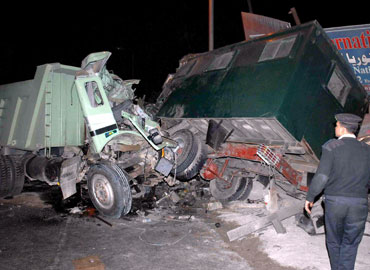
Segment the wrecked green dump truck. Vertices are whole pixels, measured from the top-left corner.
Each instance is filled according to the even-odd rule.
[[[192,178],[197,172],[192,164],[198,155],[200,142],[189,130],[182,130],[173,135],[171,139],[165,136],[156,122],[152,121],[139,102],[134,102],[135,97],[132,85],[137,84],[137,80],[124,80],[106,70],[106,62],[112,53],[102,52],[89,55],[82,62],[81,68],[64,65],[57,63],[38,66],[34,79],[0,86],[0,197],[13,196],[19,194],[22,190],[25,179],[42,181],[52,185],[59,185],[65,199],[76,193],[76,184],[79,183],[88,188],[89,195],[94,205],[101,214],[117,218],[128,213],[131,208],[132,197],[142,197],[147,188],[161,181],[173,181],[173,174],[182,179]]]
[[[220,200],[226,201],[247,199],[257,181],[267,187],[272,179],[292,196],[303,197],[316,170],[321,153],[321,145],[334,136],[335,114],[344,112],[364,116],[368,108],[368,99],[365,91],[323,30],[317,22],[312,22],[250,40],[234,44],[205,53],[186,55],[181,61],[176,73],[169,75],[155,105],[156,115],[160,120],[163,128],[171,134],[180,129],[189,129],[205,142],[209,149],[207,161],[201,170],[201,176],[210,181],[210,189],[213,196]]]

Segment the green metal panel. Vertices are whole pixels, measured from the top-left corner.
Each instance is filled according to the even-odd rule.
[[[49,84],[50,88],[46,88],[51,92],[45,94],[45,97],[49,97],[51,101],[50,107],[51,115],[51,146],[63,146],[68,145],[76,146],[84,144],[85,132],[84,120],[80,104],[78,98],[75,82],[75,72],[79,69],[77,68],[61,65],[60,68],[54,69],[49,75]],[[48,107],[47,100],[45,100],[46,110]],[[45,120],[49,119],[46,114]]]
[[[94,132],[102,129],[105,131],[98,134],[93,135],[92,138],[95,153],[100,153],[103,148],[113,137],[118,135],[118,128],[111,109],[108,99],[106,95],[101,81],[98,76],[90,76],[88,77],[78,77],[76,80],[76,84],[80,101],[90,132]],[[91,90],[90,96],[86,93]]]
[[[342,112],[350,112],[362,116],[367,106],[366,93],[348,66],[333,46],[321,27],[317,22],[312,22],[280,32],[250,41],[235,44],[209,52],[185,57],[176,73],[164,86],[162,93],[156,102],[159,109],[157,116],[161,118],[189,119],[194,118],[217,118],[221,119],[234,118],[262,118],[269,117],[276,118],[297,141],[306,140],[317,155],[320,155],[321,145],[327,140],[334,136],[334,114]]]
[[[0,123],[1,127],[0,134],[0,141],[1,145],[26,150],[35,150],[44,148],[83,145],[85,137],[84,130],[84,122],[82,113],[74,83],[75,73],[79,68],[57,64],[45,64],[47,65],[38,66],[36,72],[34,79],[0,86],[0,106],[1,104]]]

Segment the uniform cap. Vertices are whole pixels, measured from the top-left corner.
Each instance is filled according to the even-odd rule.
[[[335,119],[340,122],[343,127],[350,128],[357,128],[362,120],[362,118],[356,115],[348,113],[340,113],[342,114],[337,114],[335,115]]]

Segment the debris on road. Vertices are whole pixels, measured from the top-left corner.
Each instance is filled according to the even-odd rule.
[[[264,228],[268,226],[273,225],[277,233],[284,233],[286,232],[281,223],[281,221],[289,217],[293,216],[302,211],[304,205],[296,204],[289,207],[284,208],[274,213],[258,219],[250,224],[243,225],[232,230],[227,233],[230,241],[233,241],[250,234],[260,229]]]
[[[216,202],[209,202],[207,205],[207,210],[210,211],[216,210],[218,209],[222,209],[223,207],[222,203],[218,201],[214,201]]]
[[[74,214],[82,214],[82,212],[80,208],[76,206],[77,207],[72,207],[74,208],[70,209],[69,213]]]

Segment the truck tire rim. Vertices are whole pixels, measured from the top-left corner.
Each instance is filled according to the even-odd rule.
[[[114,202],[114,193],[111,185],[106,177],[102,175],[95,175],[92,180],[93,194],[95,195],[96,201],[99,205],[101,207],[105,209],[109,209],[113,206]]]

